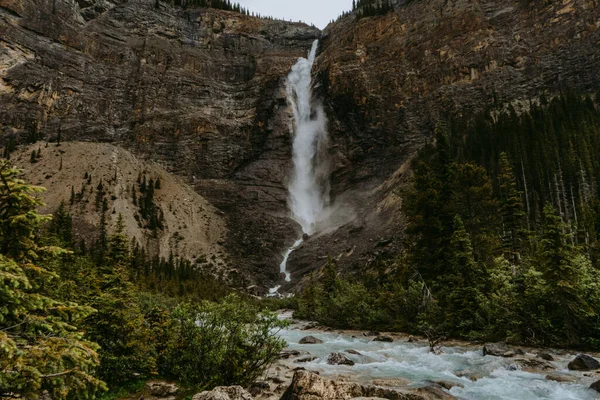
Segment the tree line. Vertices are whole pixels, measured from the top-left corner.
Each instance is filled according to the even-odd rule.
[[[403,253],[377,259],[356,275],[339,275],[333,259],[328,263],[319,277],[314,275],[298,300],[298,316],[319,320],[331,326],[399,330],[440,337],[449,336],[471,339],[506,340],[524,344],[600,348],[600,262],[599,255],[600,201],[598,160],[592,155],[600,153],[600,112],[592,97],[568,94],[530,104],[527,112],[488,110],[473,121],[454,120],[438,126],[434,142],[422,149],[413,161],[411,184],[400,190],[406,217],[405,249]]]

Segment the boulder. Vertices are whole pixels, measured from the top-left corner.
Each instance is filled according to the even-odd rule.
[[[449,390],[456,386],[457,387],[463,388],[464,386],[463,384],[458,382],[447,380],[437,380],[433,381],[427,381],[434,386],[438,386],[444,389]]]
[[[379,335],[374,338],[373,341],[382,342],[393,342],[394,340],[392,337],[383,335]]]
[[[176,394],[180,390],[175,384],[162,381],[151,381],[146,383],[146,388],[148,393],[153,396],[161,398],[164,397],[168,397]]]
[[[256,396],[260,394],[270,390],[270,386],[268,382],[262,381],[258,381],[256,382],[255,382],[250,386],[249,391],[252,396]]]
[[[291,384],[280,400],[335,400],[366,399],[415,400],[455,400],[456,398],[445,392],[441,389],[433,387],[429,387],[417,389],[396,389],[373,386],[374,385],[363,385],[353,382],[345,382],[330,380],[307,371],[298,371],[294,376]]]
[[[354,362],[345,355],[343,354],[338,352],[334,352],[329,355],[327,359],[328,364],[333,365],[347,365],[351,366],[355,364]]]
[[[592,389],[598,392],[600,392],[600,380],[595,382],[590,385],[590,389]]]
[[[252,395],[240,386],[228,386],[230,387],[220,386],[222,387],[217,387],[210,391],[205,391],[201,393],[197,394],[192,397],[192,400],[253,400]]]
[[[544,360],[550,361],[554,361],[556,359],[549,353],[545,352],[541,352],[537,354],[538,357]]]
[[[483,350],[483,354],[484,356],[488,355],[495,356],[504,357],[505,353],[509,352],[509,348],[507,344],[503,342],[500,342],[496,343],[489,343],[484,345]]]
[[[294,362],[297,363],[305,363],[313,361],[317,359],[317,357],[312,356],[308,356],[299,359]]]
[[[362,355],[361,353],[357,351],[352,349],[350,349],[346,350],[347,353],[355,355]]]
[[[550,371],[555,369],[555,366],[551,362],[544,360],[536,358],[518,358],[513,361],[517,364],[524,370],[530,372]]]
[[[307,336],[300,339],[299,343],[302,344],[320,344],[324,341],[313,336]]]
[[[296,357],[300,355],[301,354],[300,351],[296,350],[284,350],[280,352],[280,358],[283,359],[287,359],[291,357]]]
[[[583,371],[588,371],[600,369],[600,362],[588,355],[580,354],[573,360],[568,364],[568,369],[572,370]]]
[[[553,381],[563,383],[572,383],[577,382],[578,379],[574,376],[567,375],[563,374],[559,374],[553,373],[555,374],[550,374],[546,375],[545,379],[549,381]]]

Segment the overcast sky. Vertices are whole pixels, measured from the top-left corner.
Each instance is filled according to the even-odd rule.
[[[282,19],[297,21],[301,20],[309,24],[312,23],[322,29],[333,19],[337,18],[343,11],[349,11],[351,8],[352,0],[236,0],[231,3],[239,2],[243,6],[256,13],[266,16],[271,16]]]

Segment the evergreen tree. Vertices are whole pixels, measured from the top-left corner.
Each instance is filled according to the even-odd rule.
[[[0,161],[0,396],[22,396],[26,398],[36,397],[42,389],[48,390],[51,396],[56,398],[81,397],[92,395],[98,390],[106,388],[104,384],[93,376],[98,363],[96,344],[82,338],[83,334],[72,324],[92,313],[93,309],[59,301],[44,294],[42,289],[58,276],[38,264],[39,259],[59,255],[61,249],[39,247],[35,239],[35,235],[41,223],[49,218],[39,215],[35,210],[43,204],[33,195],[42,189],[25,184],[19,177],[19,171],[9,165],[7,161]]]

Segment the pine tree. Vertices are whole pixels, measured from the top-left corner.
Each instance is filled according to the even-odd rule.
[[[515,176],[510,162],[506,153],[501,153],[499,161],[499,182],[501,198],[501,211],[503,223],[503,235],[502,237],[505,256],[514,266],[519,266],[527,235],[525,227],[526,225],[526,217],[523,205],[521,193],[517,188]]]
[[[93,309],[59,301],[44,294],[42,289],[58,276],[37,263],[44,257],[53,257],[64,251],[57,248],[43,248],[38,245],[35,236],[41,223],[50,218],[38,214],[36,209],[43,205],[34,195],[42,190],[26,184],[18,178],[20,172],[5,161],[0,161],[0,305],[0,396],[34,398],[45,388],[53,398],[84,397],[93,396],[96,391],[107,387],[93,375],[99,363],[96,352],[99,348],[95,343],[82,339],[83,335],[73,324],[92,313]]]

